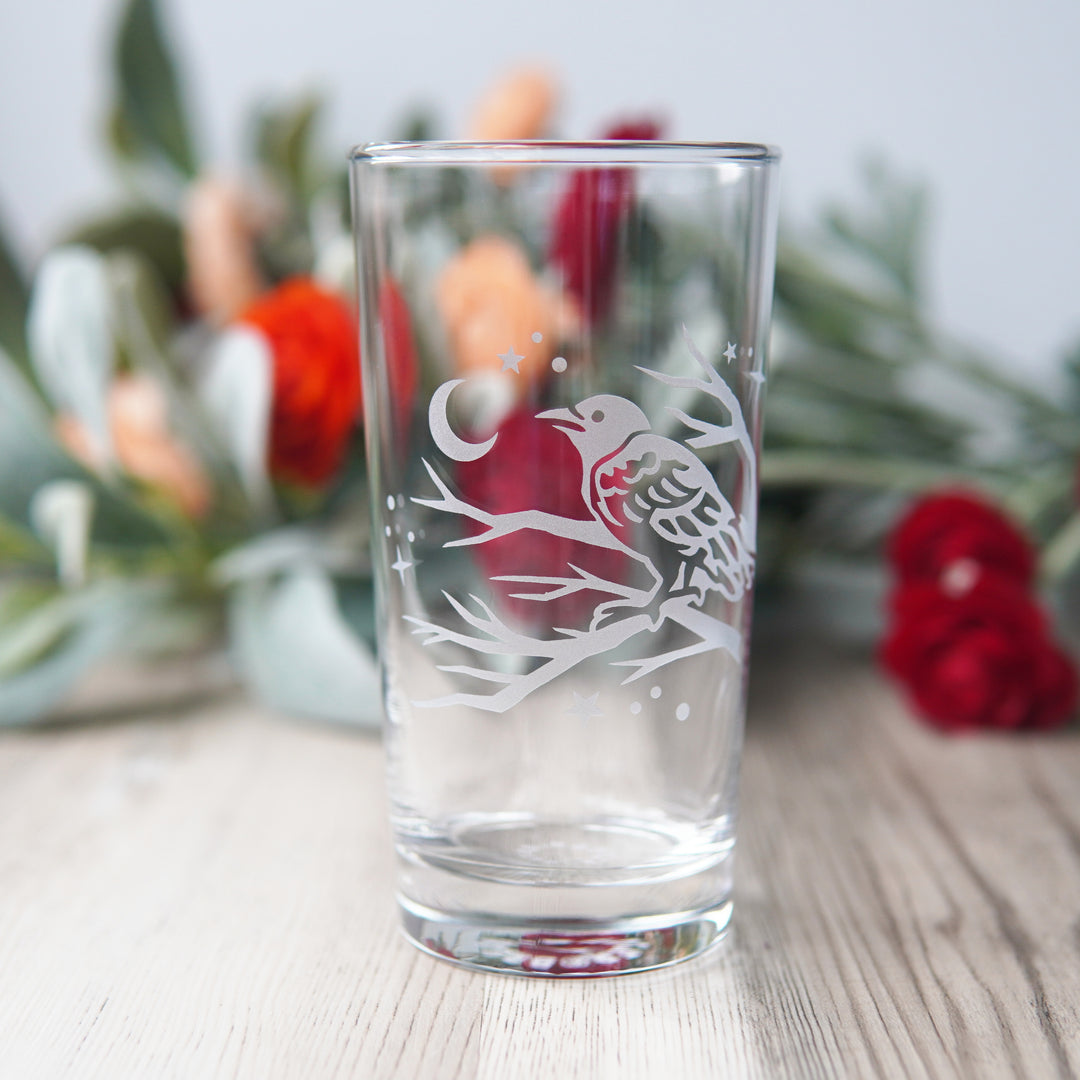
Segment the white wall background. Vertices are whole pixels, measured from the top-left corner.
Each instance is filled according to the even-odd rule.
[[[930,181],[935,195],[932,266],[937,314],[948,329],[1003,352],[1011,364],[1044,370],[1080,331],[1080,4],[1075,0],[817,0],[743,0],[546,0],[526,6],[492,0],[442,0],[438,3],[329,0],[161,0],[211,157],[226,166],[241,134],[245,107],[263,95],[315,86],[334,101],[325,142],[343,154],[351,143],[386,136],[410,102],[434,103],[449,133],[458,133],[477,94],[495,74],[521,59],[544,59],[566,85],[561,130],[567,136],[591,135],[610,118],[645,109],[668,114],[675,137],[769,141],[783,148],[785,214],[798,222],[824,200],[852,192],[859,161],[868,151],[881,151],[895,166]],[[74,213],[106,202],[115,189],[97,138],[107,91],[109,41],[116,10],[113,0],[5,0],[0,6],[0,207],[25,254],[33,257]]]

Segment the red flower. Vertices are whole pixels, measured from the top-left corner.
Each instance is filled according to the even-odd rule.
[[[527,407],[517,408],[498,427],[498,447],[491,453],[457,466],[457,478],[463,497],[472,504],[495,514],[535,509],[564,517],[593,520],[582,496],[582,465],[579,453],[561,431],[545,420],[539,420]],[[620,552],[533,530],[523,530],[474,546],[475,554],[489,580],[504,575],[573,576],[572,565],[609,580],[620,581],[628,558]],[[545,591],[544,587],[492,580],[502,606],[524,621],[543,620],[551,625],[574,627],[602,598],[596,591],[580,591],[549,601],[527,600],[513,594]],[[485,527],[475,524],[474,532],[483,532]]]
[[[632,169],[582,169],[575,173],[556,213],[550,251],[550,260],[563,271],[566,290],[577,299],[586,315],[593,321],[603,318],[609,309],[614,293],[619,230],[632,203],[634,179]],[[617,125],[604,134],[605,139],[648,141],[659,138],[660,126],[650,120]]]
[[[243,312],[239,320],[259,329],[268,339],[273,355],[273,402],[270,423],[269,469],[276,478],[310,486],[323,486],[338,469],[359,413],[361,397],[357,332],[354,316],[343,300],[306,278],[293,278],[265,294]]]
[[[973,580],[962,574],[956,585],[918,582],[901,589],[893,600],[894,624],[882,648],[882,663],[905,685],[918,709],[931,724],[947,732],[980,729],[1046,729],[1062,725],[1076,709],[1078,689],[1076,672],[1069,658],[1049,640],[1043,615],[1032,599],[1014,582],[989,573],[978,573]]]
[[[381,286],[379,297],[379,313],[382,329],[390,396],[402,437],[406,436],[414,405],[419,381],[419,364],[412,329],[410,310],[395,281],[388,277]]]
[[[892,533],[888,546],[888,555],[901,584],[938,581],[951,566],[964,562],[1006,578],[1025,588],[1031,586],[1035,569],[1035,556],[1029,541],[998,509],[973,494],[957,491],[940,493],[921,499],[903,518]]]

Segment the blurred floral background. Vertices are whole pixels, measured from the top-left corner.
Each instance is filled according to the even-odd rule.
[[[229,656],[233,672],[263,701],[285,712],[370,726],[378,714],[351,243],[343,143],[328,130],[348,122],[351,138],[753,137],[783,144],[793,205],[782,227],[762,481],[758,622],[762,628],[818,626],[840,639],[874,645],[924,718],[946,730],[1047,728],[1071,719],[1076,703],[1077,454],[1080,449],[1080,354],[1070,341],[1080,322],[1077,210],[1066,168],[1040,168],[1005,147],[966,147],[964,129],[949,133],[950,170],[936,171],[941,115],[923,115],[931,155],[894,152],[912,134],[872,116],[866,145],[889,152],[861,166],[830,150],[840,112],[790,132],[767,120],[796,65],[782,67],[789,27],[776,26],[780,55],[760,36],[721,36],[724,18],[702,12],[715,91],[656,75],[655,64],[605,49],[605,72],[521,62],[502,48],[454,78],[417,69],[407,47],[373,32],[341,35],[358,72],[379,49],[400,54],[408,91],[353,110],[349,94],[259,85],[242,119],[214,109],[221,71],[206,86],[190,76],[203,43],[171,32],[185,6],[130,0],[111,12],[100,114],[85,118],[113,171],[111,189],[56,165],[25,218],[15,180],[0,181],[6,230],[0,255],[0,724],[43,720],[101,664]],[[469,312],[472,293],[499,285],[504,313],[530,327],[545,325],[545,273],[604,307],[610,292],[580,278],[605,263],[595,251],[583,259],[572,239],[585,221],[597,243],[617,232],[621,194],[580,182],[563,200],[544,267],[533,267],[510,245],[475,246],[445,274],[438,303],[463,369],[495,356]],[[411,314],[392,292],[381,298],[383,319],[395,329],[395,366],[403,409],[432,372],[417,348]],[[848,28],[862,48],[825,50],[819,63],[848,63],[842,103],[851,133],[868,132],[859,81],[875,31],[853,7]],[[909,57],[912,80],[961,80],[970,60],[944,52],[937,72],[931,46]],[[945,243],[935,244],[925,172],[954,192]],[[1041,77],[1053,80],[1060,39],[1030,14],[1025,32],[1044,52]],[[1007,84],[1001,120],[1033,102],[1004,62],[994,74]],[[20,141],[20,183],[48,132]],[[959,111],[977,90],[966,84],[941,99],[942,114]],[[672,289],[692,251],[666,253]],[[607,111],[595,123],[581,117],[577,94]],[[951,250],[953,277],[941,284],[930,269]],[[905,100],[927,102],[926,86],[909,93],[895,86],[901,116]],[[672,40],[702,49],[692,20]],[[927,12],[926,42],[934,43],[945,15]],[[673,74],[679,50],[666,42],[658,53]],[[807,183],[800,148],[822,167]],[[1058,215],[1032,211],[1061,192]],[[811,215],[807,191],[825,208]]]

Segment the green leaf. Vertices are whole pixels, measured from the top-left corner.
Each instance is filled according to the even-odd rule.
[[[152,207],[123,208],[103,217],[85,223],[75,228],[67,239],[68,243],[87,246],[103,254],[111,254],[124,251],[136,253],[152,266],[163,283],[173,292],[180,291],[186,278],[186,272],[180,225],[174,217]]]
[[[1069,400],[1075,411],[1077,405],[1080,405],[1080,338],[1067,347],[1063,360],[1063,367],[1069,386]]]
[[[229,607],[229,622],[235,662],[246,683],[265,704],[292,714],[370,728],[379,726],[381,714],[381,693],[378,669],[372,652],[350,627],[338,605],[332,580],[318,567],[296,568],[278,580],[246,580],[232,590]]]
[[[30,518],[35,531],[55,554],[58,580],[66,587],[82,586],[86,578],[88,547],[94,508],[94,496],[88,484],[77,480],[59,479],[42,486],[35,495],[30,506]]]
[[[23,366],[27,358],[27,347],[25,327],[27,310],[29,303],[29,287],[3,230],[0,230],[0,347]]]
[[[272,393],[272,359],[265,336],[251,328],[239,325],[226,330],[212,347],[205,376],[201,388],[202,402],[215,423],[252,505],[260,516],[267,517],[273,512],[273,496],[266,465]]]
[[[109,108],[105,128],[106,143],[120,162],[129,164],[137,161],[141,151],[139,137],[133,129],[126,113],[119,101],[114,101]]]
[[[30,608],[19,619],[0,619],[0,726],[12,726],[41,720],[91,666],[123,647],[154,614],[164,595],[161,585],[151,582],[106,581],[76,593],[63,593]]]
[[[155,0],[129,0],[122,14],[114,47],[114,55],[118,84],[116,88],[117,99],[110,120],[110,132],[113,144],[124,157],[144,157],[165,161],[183,177],[193,178],[198,168],[175,65],[164,36]]]
[[[924,186],[901,181],[879,161],[871,161],[863,168],[869,204],[859,210],[833,208],[826,215],[826,222],[831,231],[853,249],[884,269],[905,297],[912,301],[921,299],[928,198]]]
[[[428,141],[437,138],[437,124],[435,116],[431,110],[423,106],[418,106],[408,111],[397,126],[399,134],[395,137],[397,141],[410,142]]]
[[[305,204],[320,181],[317,166],[313,159],[313,137],[322,105],[321,97],[308,93],[296,101],[277,107],[265,106],[257,114],[255,120],[255,155],[270,177],[295,202]]]
[[[107,267],[101,256],[86,247],[61,247],[48,255],[38,272],[28,322],[33,364],[39,384],[56,407],[74,415],[84,426],[102,460],[112,461],[112,444],[108,418],[107,395],[115,361],[115,351]]]
[[[113,252],[107,259],[107,273],[110,289],[116,339],[125,359],[133,369],[149,371],[159,380],[166,383],[182,381],[187,374],[172,354],[172,336],[173,322],[169,299],[160,277],[153,266],[141,255],[129,251]]]
[[[0,603],[0,683],[43,659],[70,629],[77,608],[70,594],[56,592],[37,583],[8,590]]]
[[[0,514],[23,526],[28,523],[30,502],[38,489],[49,481],[62,477],[79,477],[83,472],[59,447],[51,435],[49,417],[37,396],[32,392],[14,365],[4,354],[0,352]]]
[[[28,565],[51,566],[54,560],[41,542],[28,527],[19,525],[0,514],[0,571],[16,565],[23,569]]]

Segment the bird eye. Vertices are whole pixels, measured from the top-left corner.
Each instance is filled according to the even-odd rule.
[[[601,423],[604,419],[605,413],[601,410],[595,410],[591,415],[591,421],[594,423]]]

